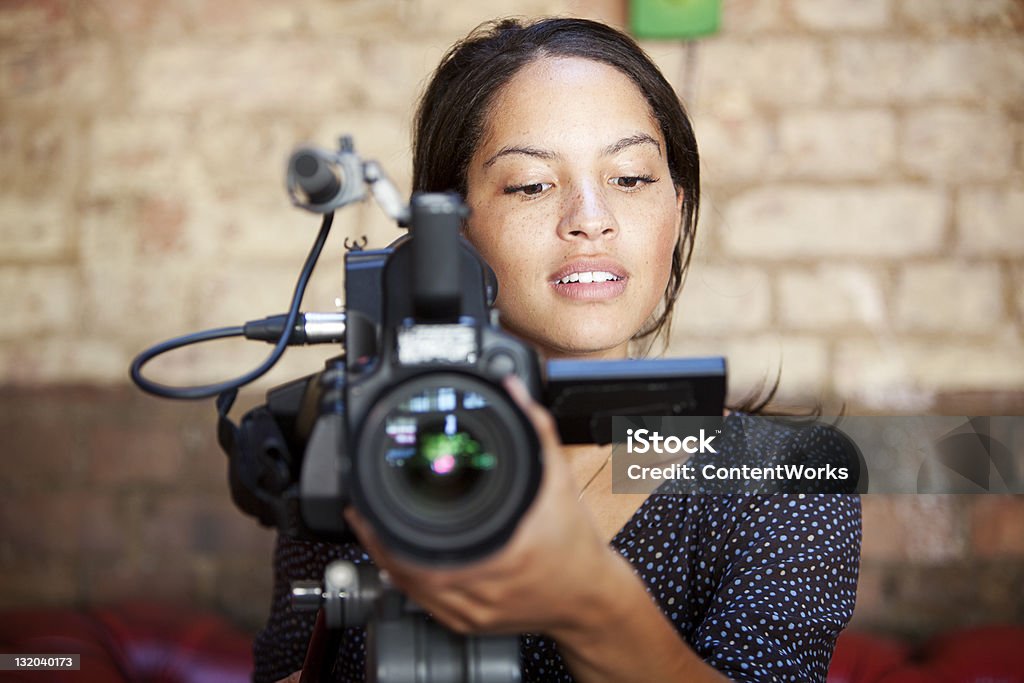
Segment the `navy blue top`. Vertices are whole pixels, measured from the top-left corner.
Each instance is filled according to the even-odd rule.
[[[709,664],[735,681],[824,681],[837,635],[847,624],[854,609],[861,539],[861,512],[859,496],[851,494],[790,494],[766,495],[650,495],[610,543],[631,564],[652,597],[692,649]],[[279,537],[275,555],[275,585],[270,618],[255,642],[256,683],[276,681],[301,667],[316,615],[291,611],[289,604],[290,583],[296,580],[321,579],[325,565],[337,558],[362,564],[371,561],[360,546],[305,542]],[[523,681],[573,681],[552,639],[529,633],[520,640]],[[334,671],[338,681],[364,681],[365,635],[363,629],[347,629]],[[792,435],[780,428],[777,436],[767,433],[756,440],[769,453]]]

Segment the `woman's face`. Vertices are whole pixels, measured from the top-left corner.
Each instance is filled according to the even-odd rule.
[[[629,340],[649,318],[665,292],[681,222],[682,195],[674,188],[667,163],[665,141],[641,91],[622,73],[606,64],[579,58],[543,58],[523,68],[497,96],[467,173],[469,216],[466,235],[495,271],[500,286],[497,302],[503,326],[537,346],[548,357],[622,358],[627,354]]]

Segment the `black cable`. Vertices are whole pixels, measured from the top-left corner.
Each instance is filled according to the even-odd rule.
[[[302,299],[309,279],[328,237],[334,216],[333,212],[325,214],[317,237],[306,259],[295,288],[284,330],[270,354],[262,364],[248,373],[232,380],[211,384],[186,387],[176,387],[151,381],[142,376],[141,369],[150,360],[168,351],[208,340],[243,335],[245,330],[242,326],[218,328],[182,336],[160,343],[140,353],[132,362],[130,372],[132,380],[144,391],[160,397],[178,399],[198,399],[207,398],[245,385],[262,376],[275,365],[288,345],[298,317]]]

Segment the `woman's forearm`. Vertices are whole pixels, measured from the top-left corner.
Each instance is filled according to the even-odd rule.
[[[558,644],[560,651],[578,683],[613,683],[661,681],[724,681],[729,680],[701,660],[685,642],[648,594],[626,560],[609,548],[609,558],[602,570],[594,573],[594,581],[581,593],[586,595],[574,611],[572,620],[550,634]]]

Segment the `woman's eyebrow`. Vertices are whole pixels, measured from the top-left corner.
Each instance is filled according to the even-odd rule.
[[[528,146],[512,145],[502,148],[483,164],[483,168],[488,168],[502,157],[512,155],[523,155],[546,160],[558,159],[559,155],[555,152]],[[655,146],[660,158],[661,154],[660,144],[650,135],[643,133],[639,133],[634,135],[625,137],[604,148],[602,155],[611,156],[629,147],[644,144],[649,144]]]
[[[658,152],[659,158],[661,155],[661,149],[660,145],[654,138],[647,134],[641,133],[623,138],[613,144],[606,147],[603,153],[606,156],[611,156],[629,147],[642,144],[649,144],[654,145]]]
[[[527,146],[506,146],[500,150],[483,164],[483,168],[487,168],[494,164],[498,159],[504,156],[519,154],[547,160],[557,159],[558,155],[554,152]]]

